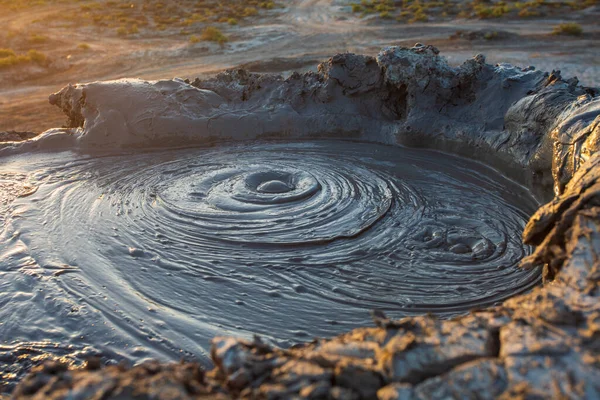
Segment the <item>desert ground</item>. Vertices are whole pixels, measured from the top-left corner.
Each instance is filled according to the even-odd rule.
[[[600,86],[600,27],[597,23],[600,9],[595,0],[507,2],[479,1],[365,1],[361,4],[343,0],[293,0],[274,2],[221,2],[180,0],[164,4],[157,1],[5,1],[0,1],[0,26],[0,47],[6,56],[0,66],[0,131],[40,132],[64,124],[64,115],[47,102],[48,95],[71,83],[134,77],[148,79],[205,77],[226,69],[241,66],[255,72],[275,72],[284,74],[314,68],[317,62],[343,51],[375,55],[384,45],[412,45],[418,42],[435,45],[452,64],[459,64],[478,53],[486,54],[488,62],[506,62],[525,67],[531,65],[549,71],[559,68],[566,79],[576,75],[583,85]],[[560,24],[568,24],[563,32],[554,32]]]

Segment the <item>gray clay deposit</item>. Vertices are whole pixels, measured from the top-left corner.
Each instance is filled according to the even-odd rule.
[[[0,302],[15,298],[19,280],[44,293],[45,301],[77,304],[65,316],[61,307],[41,314],[20,312],[38,301],[28,297],[11,305],[11,315],[19,315],[19,324],[4,327],[8,335],[30,342],[43,341],[48,330],[65,318],[88,326],[58,335],[55,340],[79,349],[88,346],[133,358],[161,354],[177,361],[182,348],[196,355],[206,353],[214,334],[259,335],[285,346],[316,336],[330,336],[370,322],[369,310],[382,309],[397,317],[431,312],[453,315],[496,303],[539,283],[540,269],[519,270],[518,262],[532,251],[519,237],[536,203],[526,190],[481,164],[435,152],[361,143],[327,141],[281,144],[254,144],[75,160],[64,163],[65,158],[45,161],[46,168],[33,168],[29,181],[38,191],[15,202],[2,245],[2,264],[13,270],[49,278],[11,278],[0,298]]]
[[[14,377],[43,358],[67,357],[37,368],[15,391],[16,398],[126,397],[135,394],[171,398],[233,397],[285,399],[592,398],[600,397],[600,275],[598,270],[600,203],[600,104],[597,89],[582,87],[575,78],[564,80],[558,70],[550,73],[502,64],[490,66],[481,54],[454,68],[430,45],[411,48],[389,47],[374,57],[341,54],[320,65],[317,73],[294,74],[287,78],[231,70],[209,80],[153,82],[126,80],[68,86],[49,99],[67,114],[70,128],[53,129],[30,141],[6,143],[0,149],[6,168],[0,183],[20,195],[3,195],[2,272],[2,291],[0,315],[2,336],[15,338],[0,348],[7,376]],[[212,342],[210,358],[215,368],[205,373],[196,364],[101,367],[99,359],[90,359],[85,370],[70,370],[67,364],[98,354],[105,362],[126,358],[137,363],[150,356],[169,361],[184,356],[207,363],[206,339],[225,333],[249,338],[216,337]],[[482,161],[497,169],[446,154],[397,145],[437,149]],[[374,313],[375,327],[361,327],[371,307],[387,311]],[[314,335],[331,337],[289,347]],[[525,223],[537,206],[535,198],[546,203]],[[187,149],[160,151],[177,144]],[[335,338],[330,335],[358,327]]]

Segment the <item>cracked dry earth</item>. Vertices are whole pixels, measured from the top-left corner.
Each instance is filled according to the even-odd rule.
[[[325,107],[341,98],[353,103],[391,85],[406,91],[406,108],[394,123],[410,125],[412,134],[400,128],[391,136],[399,143],[411,142],[421,114],[440,113],[434,120],[457,128],[446,139],[433,141],[435,147],[446,146],[457,138],[467,148],[485,148],[507,156],[531,175],[523,179],[532,187],[542,187],[551,200],[534,214],[523,233],[525,243],[537,246],[534,253],[522,261],[522,268],[544,267],[544,285],[496,306],[446,320],[427,315],[390,320],[382,312],[373,312],[375,326],[358,328],[342,335],[282,349],[266,344],[257,336],[252,341],[219,336],[212,341],[211,357],[215,368],[207,372],[194,363],[168,364],[148,362],[132,367],[125,364],[102,366],[98,359],[90,359],[84,368],[73,368],[54,360],[34,368],[13,392],[14,399],[126,399],[256,398],[261,399],[419,399],[464,398],[491,399],[600,398],[600,215],[600,109],[597,89],[579,87],[576,81],[562,79],[559,73],[547,74],[487,65],[481,56],[456,69],[447,67],[433,48],[387,49],[376,60],[350,55],[337,56],[321,69],[318,87],[327,87],[332,97],[316,99]],[[243,90],[245,101],[272,99],[273,92],[252,83],[261,77],[230,78],[196,84],[224,95]],[[501,119],[490,117],[485,134],[479,128],[463,131],[464,115],[482,116],[501,113]],[[86,124],[78,145],[93,139],[93,124]],[[423,88],[418,74],[430,77],[430,82]],[[71,87],[60,96],[77,98]],[[381,81],[361,78],[362,74],[381,77]],[[427,71],[412,70],[415,65],[427,65]],[[440,101],[454,111],[439,111]],[[285,83],[263,80],[276,87]],[[508,99],[501,102],[497,94],[502,92]],[[449,106],[448,98],[459,99]]]

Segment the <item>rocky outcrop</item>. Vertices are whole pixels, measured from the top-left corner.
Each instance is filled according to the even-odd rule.
[[[181,399],[191,397],[195,398],[212,399],[221,398],[218,394],[223,390],[211,387],[205,377],[205,372],[196,364],[178,364],[162,365],[157,362],[148,362],[130,369],[122,364],[102,368],[98,359],[91,359],[83,368],[69,372],[65,365],[57,362],[47,362],[40,370],[39,368],[23,381],[13,395],[17,398],[33,396],[42,399],[50,399],[72,397],[84,399],[93,398],[140,398],[145,395],[158,399]]]
[[[468,315],[445,321],[430,315],[392,321],[380,312],[374,312],[375,327],[359,328],[340,336],[286,349],[270,347],[259,339],[214,338],[212,350],[214,369],[204,374],[195,366],[148,363],[132,368],[120,366],[82,370],[50,363],[36,368],[15,391],[14,398],[90,398],[91,394],[104,398],[201,398],[208,396],[284,399],[565,398],[600,398],[600,266],[600,157],[598,153],[600,106],[597,90],[578,86],[576,79],[564,80],[557,71],[551,74],[504,65],[490,66],[480,55],[457,68],[450,67],[432,46],[384,49],[376,58],[340,54],[321,66],[318,73],[294,74],[289,79],[231,70],[206,81],[122,81],[71,86],[56,94],[52,100],[66,110],[76,128],[62,132],[52,131],[18,149],[5,147],[5,151],[26,150],[52,143],[52,147],[67,145],[89,152],[92,147],[159,146],[184,138],[191,141],[272,137],[309,137],[319,134],[443,149],[485,160],[536,190],[541,197],[554,199],[537,211],[524,231],[524,241],[537,246],[535,253],[521,262],[523,268],[544,266],[546,284],[487,310],[474,310]]]

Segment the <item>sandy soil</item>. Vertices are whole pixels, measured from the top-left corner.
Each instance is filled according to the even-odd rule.
[[[477,53],[486,54],[489,62],[507,62],[524,66],[532,65],[545,70],[561,69],[564,77],[577,76],[584,85],[600,86],[600,27],[597,23],[600,11],[598,6],[565,15],[564,19],[506,20],[457,20],[446,22],[408,24],[372,18],[361,18],[351,13],[345,1],[319,0],[291,0],[284,3],[286,7],[268,11],[236,26],[224,25],[223,29],[231,40],[223,46],[205,42],[192,44],[174,31],[163,35],[123,37],[99,34],[96,30],[84,26],[76,30],[53,22],[54,16],[78,12],[80,6],[72,3],[37,7],[17,12],[4,13],[0,17],[0,26],[22,35],[42,30],[49,40],[35,47],[49,55],[52,60],[51,68],[17,67],[11,71],[0,71],[0,131],[9,130],[40,132],[51,127],[61,126],[65,121],[61,112],[48,104],[47,96],[69,83],[132,77],[151,79],[178,77],[191,78],[206,76],[221,70],[242,65],[254,71],[287,73],[304,69],[341,51],[375,54],[386,45],[412,45],[417,42],[436,45],[450,61],[457,64]],[[584,35],[577,37],[551,35],[552,28],[563,21],[575,21],[583,27]],[[497,31],[503,33],[495,40],[450,38],[459,29],[465,31]],[[87,43],[91,48],[84,50],[76,47],[81,43]]]

